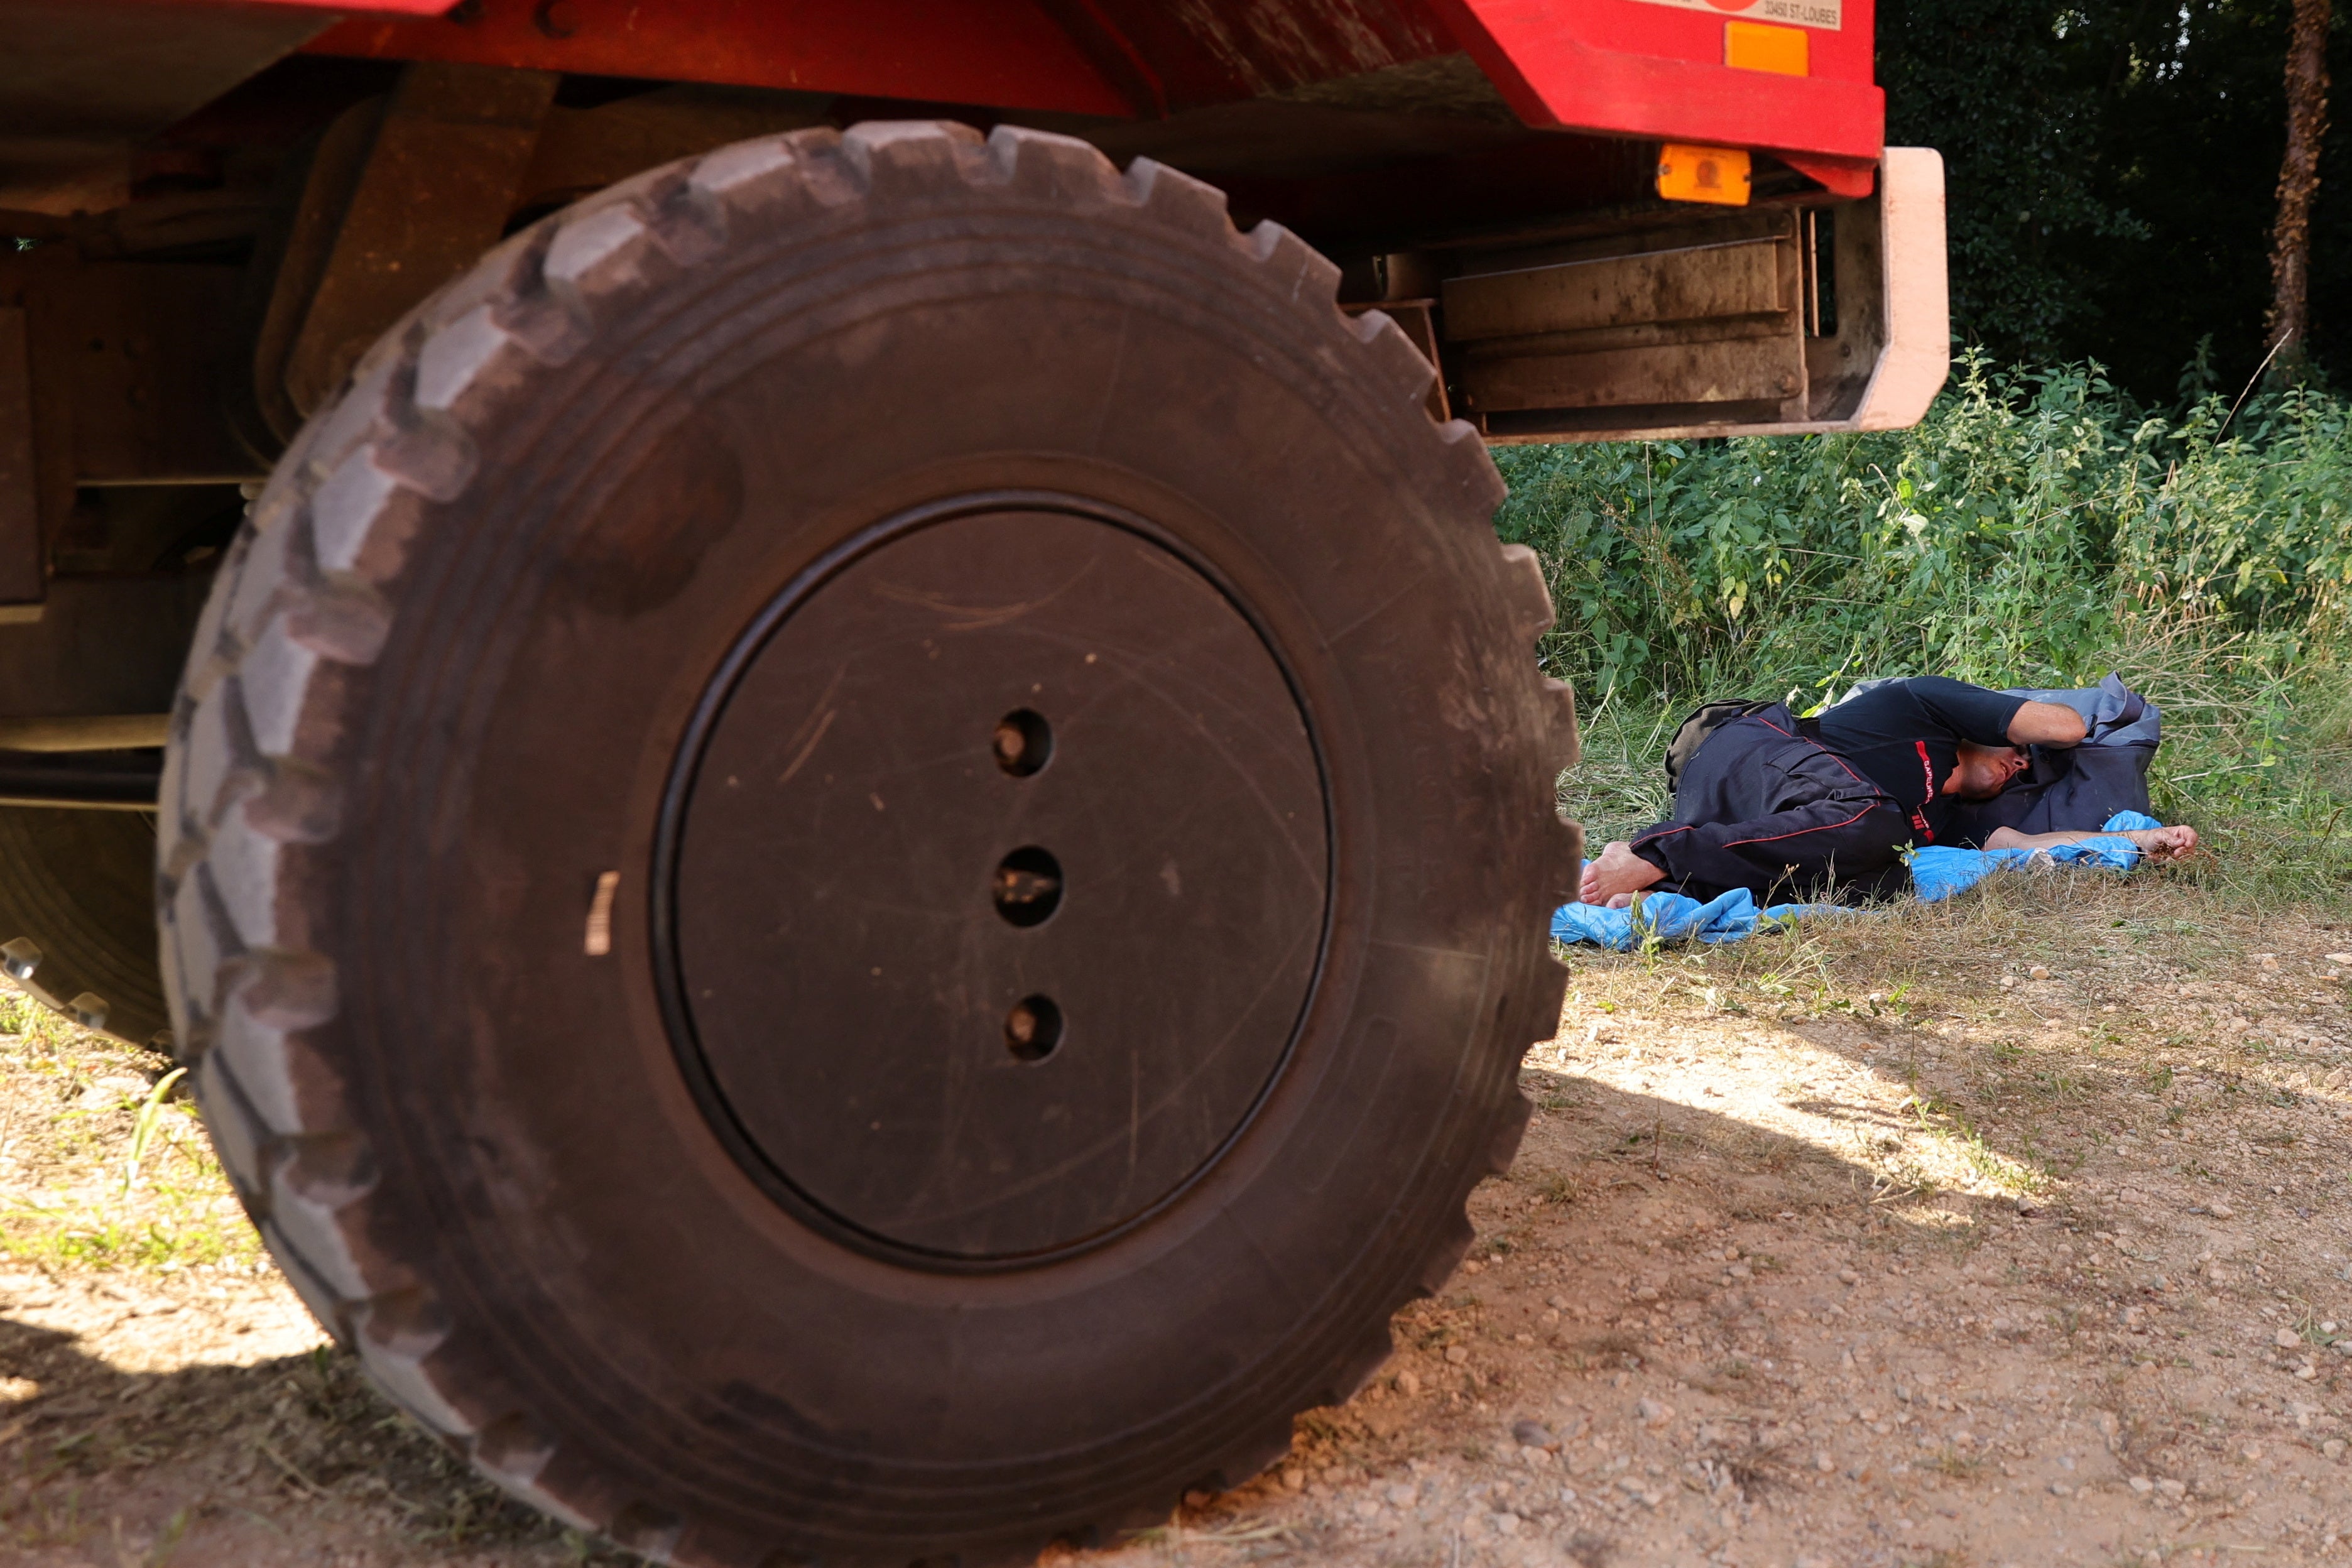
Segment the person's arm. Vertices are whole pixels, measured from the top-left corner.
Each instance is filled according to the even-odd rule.
[[[1926,721],[1940,727],[1950,739],[1987,747],[2036,743],[2073,744],[2084,736],[2078,714],[2060,705],[2043,703],[1946,677],[1915,677],[1902,683],[1901,689],[1917,706]],[[2063,739],[2042,740],[2044,734]]]
[[[2179,858],[2193,851],[2199,841],[2195,830],[2184,825],[2150,829],[2109,833],[2094,830],[2072,830],[2027,835],[2009,826],[1997,827],[1983,842],[1982,847],[1989,850],[2019,848],[2040,849],[2100,837],[2121,837],[2129,839],[2148,858],[2160,860]]]
[[[2067,705],[2026,700],[2011,718],[2007,728],[2007,740],[2017,745],[2040,745],[2064,748],[2079,744],[2086,736],[2089,729],[2080,712]]]

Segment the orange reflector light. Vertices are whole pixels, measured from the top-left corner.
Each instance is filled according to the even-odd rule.
[[[1670,200],[1745,206],[1750,199],[1750,155],[1746,150],[1668,143],[1660,149],[1656,187],[1659,196]]]
[[[1725,61],[1729,67],[1802,77],[1809,74],[1809,45],[1807,33],[1801,29],[1732,19],[1726,24]]]

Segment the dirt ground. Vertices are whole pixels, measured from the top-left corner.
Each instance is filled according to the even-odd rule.
[[[1577,956],[1559,1037],[1529,1053],[1524,1082],[1538,1107],[1516,1167],[1473,1199],[1479,1243],[1444,1292],[1400,1314],[1395,1360],[1349,1405],[1302,1416],[1290,1460],[1238,1492],[1191,1499],[1166,1527],[1054,1568],[1218,1568],[1281,1556],[1362,1568],[1735,1564],[1754,1568],[2328,1562],[2352,1557],[2352,1211],[2347,1211],[2352,930],[2308,914],[2265,919],[2164,881],[2013,879],[1940,909],[1842,921],[1713,951]],[[34,1565],[537,1564],[626,1559],[520,1515],[360,1386],[250,1247],[184,1111],[149,1092],[155,1067],[17,1010],[0,1062],[0,1563]]]

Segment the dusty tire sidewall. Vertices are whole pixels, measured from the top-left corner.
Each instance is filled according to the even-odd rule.
[[[1175,235],[1146,217],[964,196],[772,238],[707,268],[658,273],[608,316],[586,351],[516,385],[467,432],[488,459],[462,497],[428,509],[388,594],[399,610],[381,658],[319,689],[304,724],[349,783],[343,835],[287,852],[278,917],[337,963],[341,1015],[307,1040],[337,1071],[381,1167],[361,1250],[440,1294],[457,1326],[434,1361],[435,1380],[478,1425],[522,1412],[558,1440],[543,1488],[600,1510],[671,1487],[744,1528],[932,1540],[1033,1528],[1048,1484],[1053,1516],[1082,1519],[1143,1500],[1171,1474],[1202,1473],[1293,1409],[1328,1398],[1454,1233],[1555,980],[1541,939],[1545,900],[1523,869],[1556,857],[1532,681],[1496,584],[1493,537],[1432,483],[1439,439],[1412,403],[1360,374],[1349,329],[1290,300],[1298,284],[1231,237]],[[775,589],[852,532],[906,506],[978,488],[1068,492],[1145,516],[1221,574],[1257,616],[1315,717],[1336,828],[1329,947],[1292,1060],[1238,1145],[1160,1221],[1064,1265],[975,1277],[895,1268],[815,1237],[783,1215],[733,1164],[683,1089],[653,985],[645,875],[659,795],[689,710],[728,645]],[[735,513],[682,545],[667,464],[723,447],[742,468]],[[659,603],[635,603],[599,563],[657,561],[690,543],[696,571]],[[583,957],[585,890],[608,868],[625,875],[610,958]]]

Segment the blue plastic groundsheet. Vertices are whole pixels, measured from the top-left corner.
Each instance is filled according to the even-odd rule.
[[[1552,917],[1551,936],[1564,944],[1586,943],[1627,952],[1651,942],[1698,941],[1721,944],[1822,914],[1851,915],[1864,912],[1844,905],[1786,903],[1759,909],[1748,890],[1738,889],[1705,902],[1682,895],[1664,893],[1643,896],[1633,909],[1615,910],[1580,902],[1561,906]],[[2001,869],[2024,866],[2038,858],[2054,863],[2124,871],[2136,866],[2140,853],[2128,838],[2102,836],[2045,849],[1980,850],[1933,846],[1912,852],[1909,858],[1915,895],[1922,902],[1941,902]],[[2143,814],[2126,810],[2104,822],[2103,833],[2153,829],[2163,825]]]

